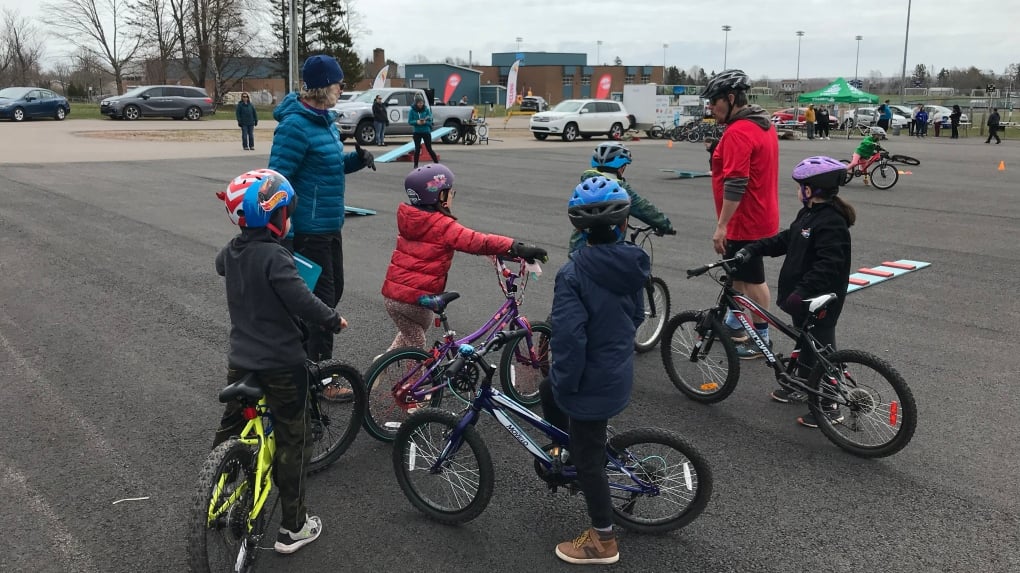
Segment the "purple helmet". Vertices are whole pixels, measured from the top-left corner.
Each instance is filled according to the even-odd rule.
[[[405,177],[405,190],[410,200],[411,204],[421,206],[438,204],[441,191],[452,189],[454,181],[454,173],[443,165],[437,163],[423,166],[415,169]]]
[[[801,185],[801,200],[806,204],[812,196],[832,196],[836,194],[840,185],[844,182],[846,175],[846,165],[833,158],[825,156],[813,156],[800,161],[793,170],[792,178]],[[807,194],[807,187],[811,187],[811,195]]]

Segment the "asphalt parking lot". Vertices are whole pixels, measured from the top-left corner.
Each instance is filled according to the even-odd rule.
[[[197,472],[220,416],[216,395],[223,383],[228,323],[222,284],[211,261],[233,231],[213,193],[241,171],[265,165],[271,129],[258,133],[254,154],[226,142],[117,141],[72,134],[125,123],[76,121],[0,124],[0,394],[6,413],[0,456],[1,571],[183,571],[186,516]],[[874,190],[855,181],[841,193],[859,211],[854,233],[854,268],[901,257],[933,263],[930,268],[850,295],[839,328],[840,346],[869,350],[893,362],[912,387],[921,413],[917,433],[908,448],[887,460],[860,460],[839,451],[819,433],[796,426],[799,408],[769,402],[770,372],[746,363],[734,395],[714,406],[695,405],[672,387],[655,352],[637,356],[634,399],[614,427],[660,426],[682,433],[705,454],[715,469],[715,496],[704,514],[684,530],[659,537],[622,533],[619,571],[880,571],[1012,572],[1020,570],[1020,460],[1015,386],[1020,367],[1013,338],[1020,315],[1018,262],[1020,155],[1014,141],[985,146],[979,138],[915,140],[902,136],[888,141],[887,149],[922,159],[891,191]],[[345,571],[566,571],[553,554],[554,544],[578,533],[586,525],[582,498],[546,492],[521,449],[489,419],[481,422],[498,477],[489,509],[473,522],[455,529],[429,522],[410,506],[395,483],[388,448],[363,433],[335,467],[309,479],[309,503],[325,524],[322,539],[288,559],[267,553],[261,571],[322,567]],[[435,146],[457,177],[456,214],[467,226],[541,244],[551,252],[543,277],[529,285],[523,311],[536,320],[549,313],[554,273],[566,258],[566,201],[596,142],[535,141],[512,129],[490,146]],[[395,163],[349,176],[347,202],[379,214],[349,218],[344,228],[346,289],[340,309],[352,325],[338,340],[336,353],[362,369],[387,346],[394,332],[378,294],[395,238],[395,215],[409,163]],[[631,143],[636,158],[628,178],[636,190],[671,215],[679,234],[655,240],[655,273],[669,283],[674,311],[711,305],[717,292],[709,280],[684,280],[684,269],[714,260],[710,239],[715,220],[708,179],[677,180],[659,168],[706,169],[708,157],[701,144]],[[463,294],[448,313],[461,332],[483,322],[502,298],[491,265],[482,258],[457,255],[448,287]],[[781,141],[782,222],[789,224],[799,204],[788,171],[805,155],[849,156],[855,144],[836,138],[829,141]],[[143,122],[143,129],[213,129],[218,122]],[[768,274],[773,287],[780,261],[769,261]]]

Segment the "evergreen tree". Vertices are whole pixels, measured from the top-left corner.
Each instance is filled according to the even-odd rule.
[[[297,16],[297,37],[298,66],[311,54],[327,54],[336,58],[344,71],[346,84],[355,84],[364,78],[364,65],[353,47],[354,42],[349,29],[348,15],[344,8],[344,3],[333,0],[295,0]],[[287,3],[278,3],[273,6],[274,19],[276,23],[274,36],[280,49],[274,55],[281,73],[286,73],[288,67],[289,47],[289,13]]]

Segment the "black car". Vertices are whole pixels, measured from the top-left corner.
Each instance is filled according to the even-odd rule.
[[[520,111],[529,111],[540,112],[548,110],[548,104],[542,97],[536,96],[527,96],[522,98],[520,106]]]
[[[48,89],[29,87],[11,87],[0,90],[0,117],[17,121],[33,118],[53,118],[57,120],[63,120],[70,112],[70,106],[66,98]]]
[[[177,119],[197,120],[206,115],[214,114],[216,109],[213,101],[204,89],[188,86],[161,85],[136,87],[122,95],[105,98],[100,104],[101,113],[115,119],[136,120],[143,117],[170,117]]]

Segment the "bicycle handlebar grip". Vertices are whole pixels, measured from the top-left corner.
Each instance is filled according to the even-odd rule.
[[[709,270],[710,266],[708,265],[703,265],[694,269],[688,269],[686,272],[688,278],[699,276],[703,274]]]
[[[466,362],[466,358],[464,355],[458,354],[458,356],[452,361],[450,365],[446,370],[446,375],[451,376],[456,376],[459,372],[464,366]]]

